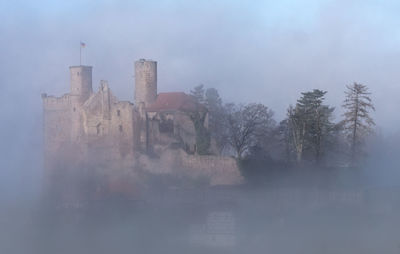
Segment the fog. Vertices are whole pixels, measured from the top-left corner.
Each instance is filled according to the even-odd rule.
[[[398,98],[400,78],[398,70],[400,63],[399,2],[388,0],[383,2],[358,0],[350,1],[251,1],[121,1],[40,1],[0,0],[0,113],[1,117],[0,146],[0,249],[2,253],[129,253],[133,252],[144,253],[245,253],[398,253],[400,244],[396,214],[400,206],[397,197],[399,193],[398,150],[400,114],[395,113],[400,106]],[[87,43],[82,52],[82,63],[93,66],[93,89],[97,90],[100,80],[108,80],[111,90],[119,99],[133,101],[134,82],[133,62],[141,57],[158,61],[158,91],[188,91],[199,84],[218,89],[224,101],[242,103],[261,102],[273,110],[277,121],[284,119],[288,104],[295,104],[301,92],[316,88],[327,91],[327,103],[335,108],[336,121],[341,118],[345,86],[356,81],[369,86],[376,109],[373,115],[377,125],[379,139],[369,150],[370,158],[364,162],[361,172],[338,171],[313,173],[313,169],[307,169],[303,175],[296,172],[280,172],[269,176],[267,187],[242,186],[235,188],[183,190],[181,194],[161,188],[145,194],[145,201],[106,203],[98,204],[90,210],[61,213],[53,209],[47,210],[41,199],[43,158],[42,107],[41,92],[59,96],[69,91],[69,66],[79,64],[79,41]],[[216,240],[212,232],[207,235],[200,228],[208,228],[211,224],[223,227],[223,240]]]

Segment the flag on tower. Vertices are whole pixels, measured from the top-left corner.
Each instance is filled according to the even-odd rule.
[[[79,58],[80,64],[81,66],[82,63],[82,48],[85,48],[86,44],[84,42],[80,41],[80,50],[79,54],[80,60]]]

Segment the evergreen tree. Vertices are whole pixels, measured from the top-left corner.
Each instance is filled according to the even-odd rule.
[[[318,164],[321,160],[328,137],[330,136],[334,128],[334,124],[331,122],[332,114],[335,109],[323,104],[325,93],[327,92],[316,89],[312,90],[314,91],[302,93],[302,97],[298,100],[295,108],[289,106],[288,113],[288,125],[289,131],[296,155],[296,160],[299,164],[303,158],[303,154],[306,149],[312,153],[315,160]]]
[[[371,92],[368,92],[368,87],[364,85],[356,83],[351,84],[353,85],[348,85],[345,93],[346,97],[343,104],[343,108],[345,109],[343,124],[345,129],[350,146],[351,158],[351,163],[354,164],[358,155],[359,155],[361,151],[361,147],[364,142],[366,135],[372,132],[372,127],[376,124],[370,115],[370,110],[375,110],[374,106],[370,97]]]
[[[205,96],[204,85],[202,84],[199,85],[194,87],[193,90],[190,91],[190,95],[192,95],[198,103],[203,104],[205,101]]]

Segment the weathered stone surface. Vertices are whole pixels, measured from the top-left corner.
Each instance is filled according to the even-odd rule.
[[[143,103],[147,106],[151,104],[156,100],[157,94],[157,62],[149,60],[141,59],[135,62],[135,104]]]
[[[216,156],[211,155],[207,156],[191,155],[180,149],[168,149],[161,153],[160,159],[152,159],[143,154],[137,159],[140,166],[145,170],[154,174],[178,174],[193,179],[204,179],[208,181],[211,186],[220,185],[235,185],[243,182],[243,178],[240,173],[235,159],[230,157]]]
[[[92,92],[92,66],[80,66],[70,67],[71,81],[71,92],[60,97],[42,95],[44,115],[44,133],[45,175],[46,183],[50,186],[64,186],[63,196],[76,197],[78,189],[85,189],[85,182],[93,182],[90,188],[94,189],[96,194],[110,192],[137,192],[142,181],[141,174],[175,174],[182,175],[191,179],[207,179],[210,185],[221,185],[238,184],[243,180],[234,159],[229,157],[213,156],[196,156],[196,142],[194,126],[187,112],[182,111],[178,108],[159,108],[153,111],[146,111],[146,107],[155,102],[157,97],[156,61],[139,60],[135,63],[136,89],[135,105],[127,101],[119,101],[113,94],[106,81],[101,81],[98,91]],[[85,181],[81,181],[79,188],[72,188],[73,184],[67,181],[64,185],[58,183],[64,178],[74,179],[85,176]],[[190,100],[185,101],[185,106],[195,109]],[[186,98],[184,93],[174,93]],[[70,192],[64,189],[75,190]]]

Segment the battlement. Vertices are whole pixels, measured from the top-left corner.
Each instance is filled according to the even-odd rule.
[[[82,65],[74,65],[76,66],[72,66],[68,67],[71,69],[72,68],[92,68],[92,66]]]
[[[71,95],[69,94],[64,94],[64,95],[60,97],[52,96],[48,96],[46,93],[42,94],[43,105],[45,110],[60,110],[68,108],[71,104]]]

